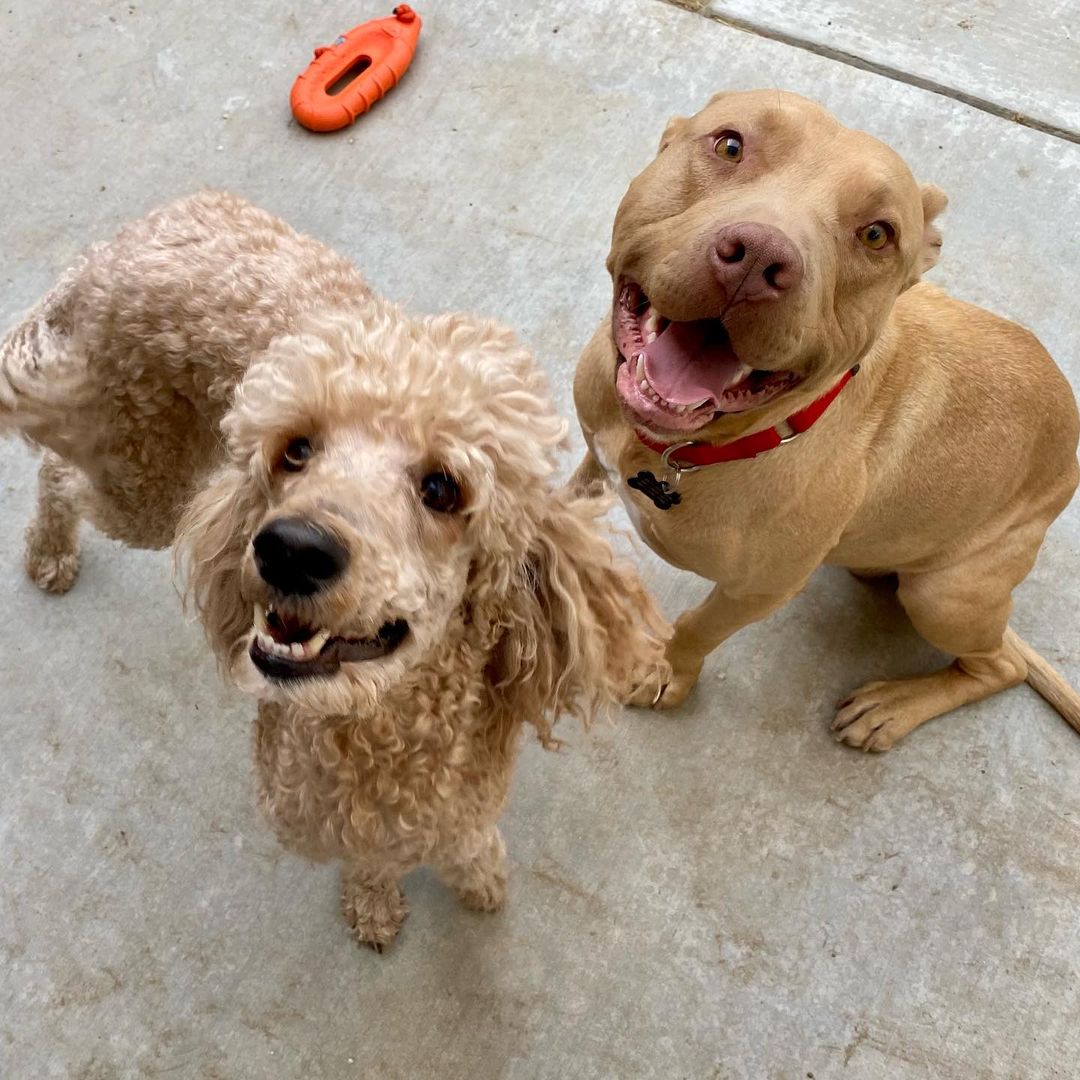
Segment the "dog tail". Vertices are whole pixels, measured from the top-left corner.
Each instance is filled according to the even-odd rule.
[[[55,287],[10,330],[0,343],[0,435],[18,431],[32,438],[34,428],[47,421],[58,409],[67,409],[77,402],[79,387],[85,382],[86,360],[71,343],[73,285],[77,267],[63,276]]]
[[[1057,711],[1076,731],[1080,732],[1080,694],[1031,646],[1010,628],[1006,629],[1005,642],[1017,649],[1027,664],[1028,672],[1026,682]]]

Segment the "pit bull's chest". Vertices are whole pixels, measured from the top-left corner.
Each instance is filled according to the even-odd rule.
[[[824,552],[837,530],[837,507],[807,480],[794,459],[793,448],[783,447],[754,459],[718,463],[678,477],[664,468],[660,456],[641,444],[632,431],[620,425],[603,429],[593,436],[594,452],[639,535],[665,561],[719,583],[730,577],[746,580],[777,559],[802,554],[809,545]],[[660,505],[634,482],[643,472],[668,485],[680,497],[673,506],[665,500]]]
[[[710,577],[711,568],[718,559],[734,559],[749,524],[747,510],[714,483],[703,487],[698,473],[679,475],[665,468],[660,456],[647,449],[625,428],[614,427],[597,433],[594,439],[594,450],[612,488],[618,495],[635,530],[654,551],[671,564]]]

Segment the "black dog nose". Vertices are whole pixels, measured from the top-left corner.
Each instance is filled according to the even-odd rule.
[[[323,528],[303,518],[285,517],[270,522],[254,538],[253,547],[256,566],[263,580],[283,594],[304,596],[314,594],[339,576],[348,564],[348,552],[344,545]]]

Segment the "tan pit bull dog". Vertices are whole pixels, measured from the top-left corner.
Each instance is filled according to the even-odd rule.
[[[841,565],[866,576],[897,574],[899,599],[919,632],[956,662],[927,676],[868,683],[840,703],[832,728],[849,745],[882,752],[925,721],[1026,680],[1080,731],[1080,696],[1008,627],[1012,590],[1029,573],[1049,524],[1064,510],[1077,484],[1078,414],[1070,385],[1031,332],[918,281],[937,260],[942,240],[933,222],[947,202],[938,188],[918,185],[897,153],[864,133],[845,128],[818,106],[795,95],[763,92],[718,94],[698,115],[670,122],[655,160],[631,183],[616,216],[608,265],[614,284],[614,306],[580,359],[574,397],[589,450],[574,479],[584,487],[606,477],[620,494],[645,541],[667,561],[716,583],[705,602],[680,616],[668,648],[671,681],[642,687],[633,702],[671,708],[681,703],[696,681],[705,657],[729,636],[794,597],[821,564]]]

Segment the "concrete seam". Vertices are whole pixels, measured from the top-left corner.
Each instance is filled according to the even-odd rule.
[[[707,10],[693,0],[662,0],[665,4],[696,14],[723,25],[796,48],[957,101],[968,106],[1050,136],[1080,145],[1080,132],[1054,124],[948,85],[874,61],[852,53],[743,19]]]

